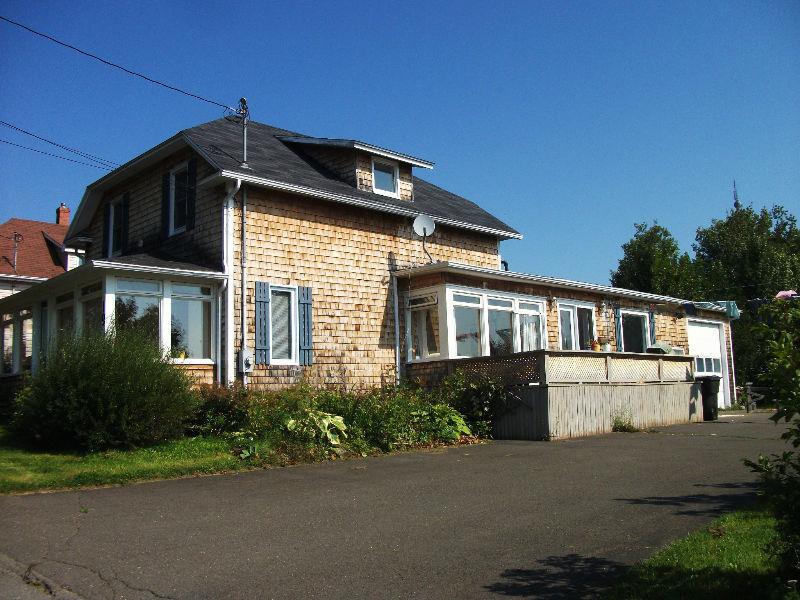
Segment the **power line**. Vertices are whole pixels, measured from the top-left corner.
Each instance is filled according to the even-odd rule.
[[[104,167],[110,167],[114,168],[120,165],[119,164],[109,160],[98,157],[70,147],[66,146],[45,138],[39,136],[31,132],[4,121],[0,120],[0,124],[44,142],[48,143],[60,148],[76,154],[82,157],[98,162]]]
[[[0,139],[0,143],[4,143],[15,147],[35,152],[48,156],[71,162],[104,170],[113,170],[109,167],[80,161],[74,159],[32,148],[11,142],[6,140]]]
[[[126,73],[140,78],[152,83],[182,94],[220,107],[227,110],[235,110],[226,105],[168,84],[122,66],[52,37],[6,17],[0,15],[0,19],[8,23],[16,26],[36,35],[79,53],[85,56],[96,60],[102,63],[120,70]]]

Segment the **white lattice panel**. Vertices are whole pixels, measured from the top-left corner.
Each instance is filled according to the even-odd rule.
[[[687,361],[667,361],[665,360],[662,367],[662,379],[665,381],[691,381],[693,378],[692,374],[691,363]]]
[[[604,356],[595,356],[588,353],[579,355],[549,355],[547,361],[547,374],[548,382],[600,382],[606,380],[606,365]]]
[[[619,358],[611,357],[609,367],[609,381],[614,382],[652,382],[659,381],[658,360],[653,359]]]

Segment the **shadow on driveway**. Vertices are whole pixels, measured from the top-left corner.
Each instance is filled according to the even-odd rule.
[[[614,498],[617,501],[633,505],[675,507],[674,515],[684,515],[714,517],[724,513],[739,509],[752,503],[755,499],[756,484],[751,482],[735,482],[731,483],[707,484],[694,484],[694,487],[707,487],[722,489],[741,490],[737,492],[718,494],[695,494],[672,496],[654,496],[639,498]]]

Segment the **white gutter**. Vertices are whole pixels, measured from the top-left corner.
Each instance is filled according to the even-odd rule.
[[[415,217],[421,212],[416,209],[374,202],[365,199],[347,195],[329,192],[309,187],[285,183],[248,174],[224,170],[219,175],[224,178],[235,179],[267,188],[319,198],[387,213],[411,217]],[[471,224],[461,221],[435,216],[434,220],[436,223],[493,235],[507,239],[523,239],[522,234]]]
[[[241,271],[240,280],[240,313],[241,317],[240,322],[241,337],[240,346],[240,357],[242,357],[242,383],[246,388],[248,377],[245,368],[245,361],[250,354],[250,350],[247,346],[247,305],[246,301],[247,297],[247,248],[246,225],[246,188],[243,188],[241,195],[241,227],[240,236],[241,240],[240,259],[240,267]]]
[[[241,187],[241,180],[237,180],[228,185],[227,193],[223,208],[223,260],[225,279],[223,285],[225,293],[225,330],[224,335],[225,339],[226,365],[225,381],[226,385],[233,385],[235,377],[234,329],[234,293],[233,270],[232,266],[234,241],[233,236],[234,198]]]
[[[120,263],[112,261],[105,261],[93,260],[89,263],[93,268],[104,269],[110,269],[122,271],[131,271],[141,273],[146,273],[181,276],[186,277],[196,277],[214,279],[223,279],[225,274],[215,271],[210,271],[165,267],[149,266],[126,263]]]
[[[394,272],[390,270],[390,276],[392,284],[393,300],[394,329],[395,341],[396,383],[399,385],[401,380],[401,347],[399,321],[399,303],[397,278]]]

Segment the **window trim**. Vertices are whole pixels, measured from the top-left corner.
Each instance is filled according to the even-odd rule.
[[[645,351],[652,344],[652,340],[650,338],[650,315],[648,311],[639,309],[627,308],[620,308],[620,319],[622,320],[625,314],[627,314],[644,317],[644,337],[645,345],[644,343]],[[620,323],[620,330],[622,333],[619,347],[621,352],[626,352],[624,345],[624,331],[622,323]]]
[[[395,161],[373,157],[371,159],[372,184],[373,192],[377,194],[400,199],[399,178],[399,164]],[[385,166],[391,167],[394,172],[394,191],[392,192],[377,188],[375,176],[375,167],[376,163]]]
[[[562,344],[561,309],[568,309],[572,312],[571,323],[571,330],[573,345],[579,345],[577,310],[578,308],[591,309],[592,313],[592,340],[598,339],[597,332],[596,303],[592,302],[560,298],[556,300],[556,309],[558,329],[558,349],[564,351],[571,351],[590,352],[591,348],[587,349],[577,348],[567,349],[563,348]]]
[[[188,161],[186,161],[170,170],[169,175],[170,179],[169,202],[168,212],[169,236],[171,236],[183,233],[187,230],[186,223],[181,227],[176,229],[174,226],[175,191],[175,174],[183,170],[186,170],[188,179]]]
[[[269,284],[269,290],[270,300],[268,304],[269,306],[269,359],[269,364],[279,366],[299,366],[299,331],[298,298],[298,285],[281,285]],[[273,357],[273,337],[274,329],[272,318],[272,295],[273,291],[277,291],[290,292],[290,325],[292,338],[290,346],[291,354],[291,358],[287,359],[277,359]]]

